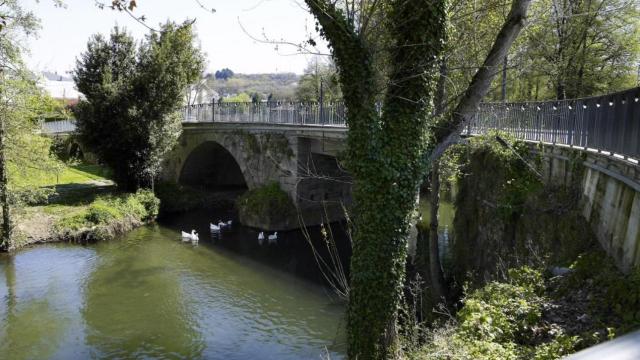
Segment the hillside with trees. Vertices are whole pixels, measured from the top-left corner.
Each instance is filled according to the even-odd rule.
[[[293,98],[299,81],[299,76],[294,73],[249,74],[239,74],[227,69],[223,69],[211,74],[207,74],[204,78],[204,84],[210,89],[215,91],[222,97],[232,97],[243,93],[252,97],[256,94],[266,100],[271,95],[273,100],[287,100]]]

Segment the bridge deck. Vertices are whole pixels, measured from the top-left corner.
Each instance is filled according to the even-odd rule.
[[[640,87],[625,91],[597,97],[557,101],[509,103],[483,103],[464,130],[463,135],[481,135],[493,130],[500,130],[527,141],[562,145],[601,152],[627,159],[635,163],[640,159]],[[184,128],[190,131],[212,129],[224,130],[232,127],[262,131],[296,131],[311,133],[330,133],[341,137],[346,131],[346,109],[343,103],[322,104],[312,103],[208,103],[187,106],[183,110]],[[43,133],[51,135],[72,133],[75,129],[74,121],[58,121],[43,124]]]

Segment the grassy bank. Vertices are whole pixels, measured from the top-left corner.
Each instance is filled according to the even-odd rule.
[[[62,185],[77,184],[102,183],[110,183],[110,171],[104,167],[99,165],[78,163],[80,164],[65,165],[59,173],[36,171],[30,171],[27,176],[21,176],[17,181],[17,186],[22,187],[53,187]]]
[[[37,174],[29,179],[24,179],[23,183],[29,182],[34,189],[49,189],[51,193],[46,200],[40,203],[19,208],[15,213],[14,248],[18,248],[35,243],[63,241],[86,242],[108,239],[154,219],[158,215],[159,201],[150,191],[140,191],[136,193],[117,193],[114,184],[108,179],[109,171],[97,165],[80,164],[66,167],[58,174]]]
[[[78,189],[78,190],[58,199],[54,202],[43,206],[33,206],[25,208],[17,218],[15,237],[15,247],[17,248],[36,243],[65,241],[86,243],[87,242],[110,239],[156,218],[159,207],[159,200],[149,191],[140,191],[136,193],[114,193],[113,189],[95,188]]]

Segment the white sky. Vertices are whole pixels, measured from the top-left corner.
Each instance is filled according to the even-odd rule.
[[[203,50],[208,56],[207,72],[227,67],[238,73],[302,72],[311,59],[310,55],[288,55],[296,52],[294,47],[279,46],[277,52],[274,45],[256,42],[243,32],[239,21],[253,37],[262,38],[264,33],[270,38],[298,43],[304,40],[308,31],[314,31],[313,17],[295,0],[199,0],[206,6],[216,8],[216,13],[212,14],[200,8],[196,0],[138,0],[138,7],[133,11],[136,16],[145,15],[149,25],[154,26],[169,19],[177,22],[196,18],[196,29]],[[32,70],[48,70],[64,73],[74,68],[76,57],[85,50],[89,37],[96,33],[108,34],[114,25],[124,26],[136,39],[142,39],[148,30],[126,14],[109,9],[101,10],[96,7],[94,0],[64,0],[67,8],[55,8],[52,0],[22,0],[24,7],[33,11],[42,21],[38,37],[29,41],[30,54],[26,55],[27,63]],[[102,0],[107,4],[111,0]]]

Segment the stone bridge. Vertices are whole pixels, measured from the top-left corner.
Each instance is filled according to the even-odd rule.
[[[340,152],[344,150],[346,131],[345,127],[297,126],[285,124],[210,122],[206,123],[184,123],[183,131],[178,144],[165,160],[161,180],[202,188],[214,189],[237,188],[252,189],[275,182],[286,192],[300,210],[306,224],[313,225],[321,223],[325,205],[331,221],[343,218],[342,204],[347,205],[351,202],[350,177],[341,167],[338,160]],[[298,218],[293,218],[275,229],[299,228]]]
[[[345,110],[341,104],[248,103],[198,104],[184,109],[183,132],[179,144],[166,160],[162,180],[196,186],[215,187],[245,187],[251,189],[276,181],[298,207],[307,225],[320,223],[323,206],[328,206],[331,220],[342,218],[341,203],[348,205],[351,201],[349,174],[342,169],[338,160],[345,147],[347,130],[344,118]],[[629,269],[640,262],[640,108],[640,87],[623,92],[585,99],[542,102],[483,104],[474,118],[463,131],[463,135],[472,136],[492,130],[502,130],[530,143],[536,150],[541,143],[547,181],[566,183],[574,176],[572,162],[579,158],[586,170],[581,175],[583,200],[582,209],[586,222],[591,225],[603,247],[615,258],[622,269]],[[300,226],[297,220],[279,227],[294,228]]]
[[[324,206],[328,208],[329,220],[340,219],[343,215],[341,204],[349,205],[351,201],[350,177],[340,166],[340,154],[344,149],[347,132],[344,106],[340,104],[284,103],[226,103],[192,105],[184,109],[183,131],[178,144],[165,160],[161,180],[204,188],[256,188],[276,181],[299,209],[307,225],[320,224]],[[603,247],[617,260],[620,268],[627,269],[640,264],[640,119],[640,87],[623,92],[585,99],[539,102],[483,104],[462,133],[471,136],[493,130],[501,130],[534,145],[544,144],[545,172],[549,181],[566,182],[576,175],[572,173],[572,161],[579,158],[587,170],[581,173],[583,215],[595,232]],[[273,230],[299,227],[297,218],[274,226]]]

